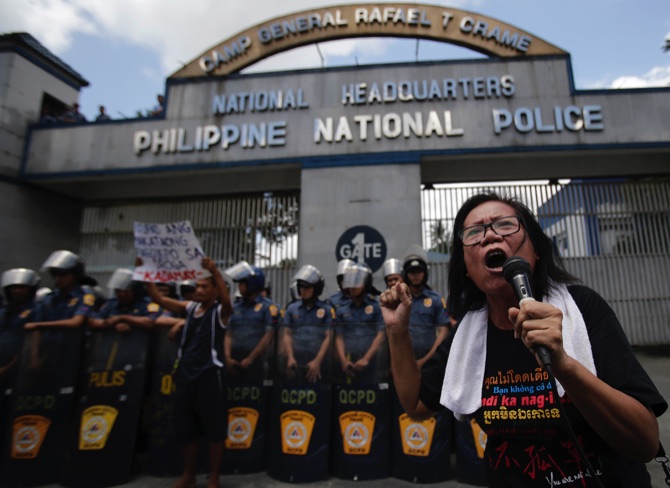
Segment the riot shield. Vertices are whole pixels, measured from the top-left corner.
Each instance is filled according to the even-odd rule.
[[[449,479],[451,472],[451,463],[447,462],[451,456],[453,445],[452,439],[453,415],[450,411],[442,410],[433,417],[424,421],[413,420],[405,413],[394,390],[392,404],[392,477],[416,483],[435,483]],[[416,325],[410,324],[409,328],[414,357],[418,359],[423,358],[430,350],[436,339],[436,328],[432,325]]]
[[[390,477],[391,448],[390,420],[391,406],[388,379],[388,349],[384,343],[370,361],[365,369],[352,375],[343,371],[339,360],[334,367],[334,390],[331,444],[331,473],[338,478],[357,480],[370,480]],[[369,348],[377,333],[359,324],[344,324],[338,330],[337,334],[341,334],[347,358],[354,363],[362,357]]]
[[[329,477],[329,451],[331,418],[332,344],[332,328],[322,324],[302,324],[294,327],[283,326],[279,329],[277,347],[277,376],[271,395],[267,474],[280,481],[299,483],[322,481]]]
[[[447,480],[451,477],[451,467],[450,459],[453,446],[452,435],[453,414],[447,410],[442,410],[429,419],[421,421],[411,418],[405,413],[394,391],[392,405],[392,464],[391,475],[396,478],[416,483],[435,483]]]
[[[150,344],[150,367],[148,373],[149,407],[146,412],[144,422],[147,432],[146,446],[148,471],[151,475],[168,477],[181,475],[183,468],[183,447],[178,441],[174,433],[173,424],[178,420],[174,418],[174,399],[177,386],[173,374],[178,349],[181,339],[180,333],[172,341],[168,336],[169,328],[161,327],[154,331]],[[208,470],[208,456],[199,454],[196,459],[196,470],[199,474]],[[207,444],[203,438],[198,440],[198,452],[203,453],[207,452]]]
[[[143,329],[134,329],[125,335],[112,330],[94,331],[87,337],[83,365],[83,379],[77,402],[75,421],[77,434],[65,472],[63,484],[76,488],[105,487],[126,483],[130,478],[145,390],[147,349],[151,332]]]
[[[28,332],[25,336],[17,377],[15,391],[11,402],[9,419],[10,425],[3,454],[0,484],[7,487],[20,486],[34,486],[55,483],[61,480],[63,468],[66,461],[67,446],[72,432],[72,417],[76,399],[76,390],[82,353],[83,331],[79,329],[64,329],[50,328]]]
[[[226,440],[222,464],[222,474],[241,474],[263,472],[266,468],[266,448],[268,427],[269,401],[275,372],[274,337],[272,343],[247,367],[233,367],[228,364],[224,365],[228,407],[228,436]],[[260,326],[256,324],[239,324],[234,328],[227,328],[226,335],[227,346],[233,359],[241,362],[254,350],[263,334],[254,332]]]
[[[179,342],[168,338],[169,328],[159,328],[154,331],[153,338],[153,356],[149,376],[150,407],[147,413],[147,449],[148,469],[149,473],[155,476],[177,476],[182,472],[183,466],[182,450],[173,433],[173,405],[175,386],[172,371],[176,359]]]
[[[463,421],[458,421],[454,422],[454,439],[456,447],[457,473],[457,480],[463,483],[480,486],[488,486],[488,481],[486,475],[486,470],[484,462],[484,452],[486,444],[486,435],[474,418],[469,418]]]
[[[10,405],[11,397],[15,387],[19,361],[19,357],[22,346],[22,339],[14,334],[0,334],[0,439],[5,439],[9,428]],[[0,458],[1,460],[6,448],[5,444],[0,442]]]

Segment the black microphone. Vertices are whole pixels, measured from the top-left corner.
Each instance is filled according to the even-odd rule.
[[[513,288],[520,305],[525,301],[534,300],[532,293],[532,287],[530,281],[531,267],[528,261],[522,257],[518,256],[512,256],[505,261],[503,265],[503,274],[506,280]],[[535,347],[535,351],[545,368],[549,369],[551,365],[551,356],[548,349],[545,346],[539,345]]]

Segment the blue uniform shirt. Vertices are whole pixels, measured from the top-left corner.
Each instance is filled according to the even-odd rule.
[[[347,304],[351,302],[350,298],[344,294],[342,290],[338,290],[335,294],[331,295],[326,301],[331,305],[337,310],[342,306]]]
[[[431,348],[435,342],[438,326],[446,326],[450,325],[449,318],[445,301],[442,296],[430,289],[424,287],[421,293],[412,299],[412,307],[409,322],[409,330],[414,352],[417,358],[423,357]]]
[[[44,312],[43,321],[52,321],[68,319],[78,315],[90,316],[96,300],[93,294],[87,293],[80,287],[76,287],[68,293],[62,293],[57,290],[50,293],[43,298],[42,303]]]
[[[21,353],[23,338],[25,333],[23,327],[25,323],[40,321],[42,320],[42,309],[40,304],[32,302],[24,306],[16,307],[8,305],[0,309],[0,366],[6,365],[15,357]]]
[[[310,360],[317,354],[326,336],[326,333],[331,330],[335,313],[335,309],[329,304],[318,299],[311,308],[307,308],[301,299],[289,305],[282,320],[282,325],[287,327],[291,332],[292,341],[295,356],[307,354]]]
[[[233,306],[233,312],[228,325],[228,332],[232,338],[234,348],[239,348],[250,351],[261,341],[266,332],[273,330],[278,325],[279,317],[279,309],[272,301],[259,295],[253,302],[249,303],[243,300],[235,302]]]
[[[351,353],[355,356],[364,355],[379,331],[383,331],[385,327],[379,303],[374,299],[366,295],[363,302],[360,306],[355,305],[352,301],[336,310],[336,320],[334,328],[336,333],[344,338],[346,352]]]
[[[335,316],[335,311],[332,305],[321,300],[317,300],[312,307],[308,309],[300,299],[288,305],[281,325],[293,326],[305,324],[321,324],[330,326]]]
[[[146,316],[156,319],[160,314],[160,308],[156,303],[150,302],[142,298],[135,300],[133,304],[129,305],[122,305],[116,297],[107,301],[98,312],[94,314],[94,318],[105,319],[114,316],[122,315],[141,316]]]
[[[344,346],[344,351],[348,359],[354,363],[365,356],[379,332],[383,332],[385,327],[380,306],[376,299],[367,294],[362,304],[358,306],[351,302],[336,310],[335,334],[342,339]],[[365,370],[357,372],[352,380],[341,378],[347,382],[351,381],[356,384],[373,384],[383,382],[387,377],[388,361],[386,351],[386,347],[382,345],[376,352]]]

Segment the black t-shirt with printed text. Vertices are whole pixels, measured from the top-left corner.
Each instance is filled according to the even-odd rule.
[[[490,487],[572,487],[595,486],[594,482],[584,477],[587,470],[564,425],[556,402],[558,398],[545,371],[538,366],[534,356],[520,340],[514,338],[514,332],[501,330],[489,323],[487,334],[487,353],[482,394],[482,406],[473,416],[488,436],[485,457]],[[598,377],[606,383],[636,399],[659,415],[667,409],[667,404],[635,357],[615,314],[598,294],[586,287],[574,285],[567,288],[583,315],[590,341]],[[582,447],[603,485],[607,487],[651,487],[650,477],[643,463],[629,459],[615,451],[593,431],[566,395],[560,400]],[[446,363],[456,328],[422,370],[421,401],[434,411],[443,408],[439,403]]]

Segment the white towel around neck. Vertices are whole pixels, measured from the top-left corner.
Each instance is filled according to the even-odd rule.
[[[451,346],[441,393],[440,403],[452,411],[459,420],[479,409],[481,405],[482,388],[486,359],[488,307],[480,310],[467,313],[459,325]],[[595,375],[596,371],[588,333],[581,313],[565,285],[561,284],[553,286],[544,301],[560,309],[563,314],[562,328],[563,346],[567,354],[578,361]],[[558,395],[562,397],[565,391],[557,380]]]

